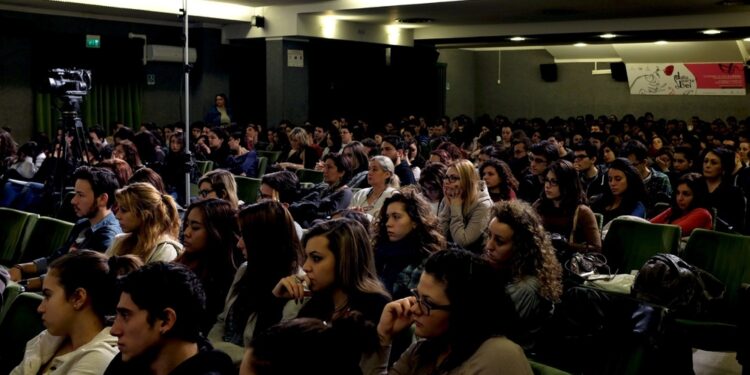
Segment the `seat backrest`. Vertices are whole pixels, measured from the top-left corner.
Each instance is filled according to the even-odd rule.
[[[604,217],[603,214],[598,213],[594,213],[600,233],[601,233],[602,230]]]
[[[268,160],[268,158],[264,157],[258,157],[256,176],[257,178],[261,178],[264,175],[267,168]]]
[[[606,256],[612,272],[629,273],[633,270],[639,270],[649,258],[658,253],[666,253],[677,254],[681,233],[680,227],[675,225],[659,224],[616,218],[611,223],[603,244],[603,252]]]
[[[4,263],[9,264],[14,262],[18,257],[23,240],[24,234],[28,227],[33,227],[39,215],[8,208],[0,208],[0,263]]]
[[[282,152],[280,151],[273,151],[257,150],[256,152],[259,157],[266,157],[268,161],[269,165],[277,162]]]
[[[26,231],[19,256],[20,262],[29,261],[49,255],[55,250],[64,244],[75,224],[61,220],[43,216],[38,219],[33,227]]]
[[[0,373],[7,374],[13,368],[20,363],[23,358],[26,344],[29,340],[45,329],[40,315],[37,313],[37,309],[42,300],[42,296],[36,293],[21,293],[12,302],[4,318],[0,323],[0,345]]]
[[[213,170],[213,161],[196,161],[196,164],[201,177],[202,176],[209,171]]]
[[[689,263],[710,273],[724,283],[726,289],[724,297],[730,308],[738,306],[740,284],[745,283],[750,283],[750,236],[745,236],[701,229],[695,229],[691,234],[684,250],[683,259]]]
[[[1,322],[12,302],[15,298],[25,290],[21,285],[10,281],[3,292],[2,305],[0,308],[0,322]]]
[[[324,172],[310,169],[297,169],[296,173],[300,182],[301,183],[308,182],[316,184],[323,182],[323,173]]]
[[[257,201],[257,197],[261,184],[261,180],[257,178],[246,177],[242,176],[234,176],[237,187],[237,192],[238,198],[246,203],[254,203]]]

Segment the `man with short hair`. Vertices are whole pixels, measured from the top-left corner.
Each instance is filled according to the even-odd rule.
[[[349,128],[348,126],[342,126],[339,130],[341,136],[342,142],[342,148],[352,143],[353,142],[353,138],[352,133]]]
[[[582,186],[588,198],[591,199],[592,197],[603,193],[608,184],[608,180],[606,174],[600,169],[596,167],[597,159],[597,152],[596,147],[588,142],[584,142],[573,145],[573,150],[574,166],[577,171]]]
[[[553,144],[548,141],[544,140],[532,146],[529,156],[530,162],[529,172],[524,177],[520,184],[518,194],[518,198],[530,203],[535,202],[540,196],[544,187],[544,172],[551,163],[559,159],[559,155],[558,148]]]
[[[641,142],[637,140],[632,140],[625,143],[621,152],[621,156],[627,158],[639,172],[645,185],[648,197],[648,202],[646,202],[647,213],[647,217],[652,217],[656,215],[655,208],[657,203],[665,203],[669,204],[671,200],[672,189],[671,184],[667,175],[652,168],[648,164],[647,155],[648,151],[645,145]]]
[[[381,145],[381,154],[388,157],[393,161],[395,168],[394,172],[399,177],[400,185],[404,186],[416,184],[416,180],[405,156],[405,144],[401,137],[397,136],[385,136]]]
[[[531,147],[531,142],[529,138],[524,136],[524,137],[512,139],[512,156],[510,160],[509,165],[513,174],[517,180],[521,181],[528,172],[529,164],[529,156],[528,152]]]
[[[111,170],[102,168],[83,166],[75,170],[73,177],[75,181],[74,194],[71,203],[76,215],[81,218],[74,226],[65,244],[56,250],[49,256],[36,259],[28,263],[17,264],[10,269],[11,279],[20,283],[30,290],[39,290],[48,267],[53,261],[67,253],[79,249],[85,249],[103,252],[110,247],[115,236],[122,232],[119,223],[111,209],[115,201],[115,191],[120,187],[117,178]],[[30,276],[42,276],[27,279]]]
[[[327,134],[328,134],[324,126],[318,124],[314,126],[313,137],[314,142],[322,149],[325,149],[327,146]]]
[[[671,186],[677,186],[677,182],[681,176],[692,171],[694,157],[694,153],[691,147],[687,146],[679,146],[674,149],[672,161],[672,168],[668,175],[669,177]]]
[[[160,262],[152,262],[126,276],[122,282],[116,317],[109,333],[118,338],[119,353],[108,366],[105,375],[134,374],[173,375],[215,375],[236,374],[236,370],[228,354],[213,349],[200,331],[200,327],[206,313],[205,304],[205,294],[199,278],[190,270],[181,264]]]

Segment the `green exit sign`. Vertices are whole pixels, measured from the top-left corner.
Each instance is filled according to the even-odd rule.
[[[86,47],[89,48],[99,48],[101,47],[101,43],[100,36],[98,35],[86,35]]]

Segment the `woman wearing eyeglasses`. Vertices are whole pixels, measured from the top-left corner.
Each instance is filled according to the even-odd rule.
[[[199,188],[199,194],[198,199],[203,200],[212,198],[216,198],[226,200],[231,204],[233,209],[237,209],[239,205],[239,200],[237,194],[237,186],[233,175],[229,171],[221,169],[217,169],[208,172],[201,177],[198,182]]]
[[[551,317],[554,303],[558,302],[562,292],[562,268],[555,255],[555,251],[542,225],[541,218],[529,204],[520,200],[499,202],[494,206],[491,220],[487,229],[487,238],[485,246],[485,256],[498,272],[507,293],[513,302],[520,321],[517,339],[525,348],[533,348],[535,335],[540,331],[544,322]]]
[[[473,164],[469,160],[462,159],[453,163],[448,167],[443,182],[444,197],[439,208],[440,229],[449,241],[475,253],[481,253],[483,240],[482,235],[487,226],[491,207],[493,203]]]
[[[448,250],[436,252],[427,259],[418,285],[413,291],[413,296],[397,300],[386,305],[377,327],[382,346],[389,347],[394,336],[414,325],[414,333],[420,339],[410,346],[388,371],[383,373],[403,375],[418,374],[532,374],[531,368],[521,348],[505,336],[514,325],[515,317],[512,304],[508,297],[498,285],[497,274],[484,259],[465,251]]]
[[[548,167],[544,175],[544,191],[540,198],[535,202],[533,206],[541,217],[546,232],[557,234],[561,236],[561,241],[565,242],[567,249],[578,252],[601,251],[601,238],[596,219],[592,210],[586,205],[587,199],[573,164],[566,160],[558,160]]]

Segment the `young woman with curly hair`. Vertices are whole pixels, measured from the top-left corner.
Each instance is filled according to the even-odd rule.
[[[182,250],[182,246],[177,240],[179,232],[180,221],[176,204],[171,196],[159,193],[150,183],[134,183],[118,190],[115,194],[117,205],[116,216],[124,233],[116,237],[112,245],[106,252],[107,256],[132,254],[138,257],[145,263],[174,260]]]
[[[395,194],[385,201],[374,224],[375,230],[374,234],[375,262],[378,275],[386,288],[394,298],[401,298],[410,295],[410,289],[414,288],[418,282],[421,274],[423,260],[431,254],[445,248],[445,239],[438,229],[437,217],[431,213],[429,205],[414,188],[406,188],[399,194]]]
[[[448,168],[443,181],[444,198],[440,204],[438,216],[440,220],[439,224],[441,232],[450,241],[461,247],[476,253],[481,253],[483,240],[482,235],[487,226],[490,216],[490,210],[493,203],[473,164],[467,160],[463,159],[454,162]]]
[[[580,252],[601,251],[601,237],[595,215],[587,205],[587,199],[576,170],[572,163],[566,160],[558,160],[551,164],[544,173],[544,192],[533,206],[542,218],[544,227],[547,232],[558,234],[562,236],[560,240],[565,242],[565,248]],[[558,251],[563,250],[558,246]]]
[[[558,301],[562,293],[562,268],[556,257],[554,248],[542,225],[541,218],[529,204],[519,200],[498,202],[493,208],[492,217],[488,227],[485,248],[485,256],[500,273],[505,281],[505,290],[513,301],[521,323],[518,332],[522,333],[517,342],[527,348],[533,346],[533,338],[543,324],[553,314],[553,304]]]
[[[481,164],[479,168],[479,173],[486,185],[490,196],[493,202],[497,202],[501,200],[511,200],[516,199],[516,192],[520,184],[513,175],[509,166],[502,160],[491,158]]]

